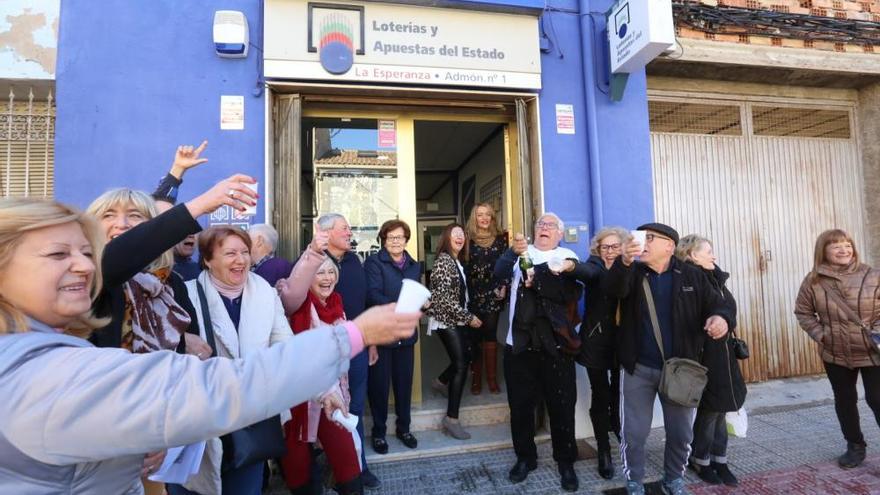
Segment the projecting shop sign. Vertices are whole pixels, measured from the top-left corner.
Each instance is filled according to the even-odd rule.
[[[607,22],[607,28],[610,45],[610,60],[612,73],[630,73],[641,69],[649,62],[675,43],[675,33],[670,0],[619,0],[610,11]]]
[[[541,86],[538,21],[535,16],[363,2],[332,3],[301,0],[267,0],[265,22],[265,73],[267,78],[282,79],[345,81],[535,89]]]

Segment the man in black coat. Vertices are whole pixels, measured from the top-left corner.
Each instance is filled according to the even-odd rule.
[[[700,269],[677,260],[673,255],[679,236],[673,228],[659,223],[650,223],[637,228],[646,232],[644,247],[635,240],[626,244],[623,254],[613,264],[602,285],[606,293],[621,300],[621,323],[618,335],[618,356],[624,371],[621,376],[623,422],[621,426],[623,469],[627,479],[627,493],[644,494],[645,444],[651,427],[654,400],[658,393],[661,374],[666,359],[677,357],[699,361],[707,337],[721,339],[735,323],[735,314],[731,312]],[[674,404],[661,397],[666,439],[662,492],[670,494],[686,494],[683,477],[690,449],[695,409]],[[643,285],[646,279],[654,301],[663,348],[662,353],[655,335]]]

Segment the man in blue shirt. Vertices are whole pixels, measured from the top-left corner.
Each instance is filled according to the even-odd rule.
[[[628,242],[622,254],[613,264],[602,285],[606,293],[621,300],[621,323],[618,335],[618,355],[623,371],[620,376],[622,396],[620,407],[623,417],[621,424],[623,471],[627,478],[627,494],[644,495],[645,446],[651,427],[654,401],[658,393],[665,358],[686,358],[699,361],[706,338],[718,339],[725,336],[729,326],[735,325],[735,315],[712,287],[702,270],[672,257],[680,236],[672,227],[659,223],[648,223],[637,228],[646,232],[644,247],[636,241]],[[663,478],[660,489],[664,494],[687,495],[683,478],[692,440],[695,409],[674,404],[661,397],[666,437]],[[656,316],[663,346],[662,354],[655,335],[643,280],[647,280],[656,310]]]

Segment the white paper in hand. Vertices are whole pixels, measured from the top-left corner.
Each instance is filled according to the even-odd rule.
[[[341,409],[336,409],[332,414],[332,419],[336,422],[340,424],[350,432],[354,432],[357,426],[359,419],[357,415],[351,414],[346,418]]]
[[[403,279],[402,286],[396,308],[396,313],[412,313],[420,311],[429,298],[431,294],[429,290],[418,282],[408,279]]]
[[[166,457],[158,471],[149,477],[150,481],[178,484],[184,484],[190,477],[198,472],[202,459],[206,445],[205,441],[180,447],[168,448]]]

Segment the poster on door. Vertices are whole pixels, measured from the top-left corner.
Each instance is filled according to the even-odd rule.
[[[396,148],[396,122],[393,120],[380,120],[378,123],[378,148],[382,149],[385,148]]]

